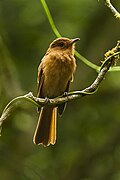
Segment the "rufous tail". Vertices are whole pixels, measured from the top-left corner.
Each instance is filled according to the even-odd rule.
[[[56,120],[57,112],[57,108],[53,107],[45,107],[41,108],[40,116],[39,117],[37,126],[35,132],[33,140],[34,143],[40,145],[38,144],[42,144],[44,146],[49,146],[50,144],[54,145],[56,141]]]

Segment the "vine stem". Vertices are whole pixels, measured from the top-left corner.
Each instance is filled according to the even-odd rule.
[[[47,16],[49,22],[52,29],[54,33],[57,37],[61,37],[61,35],[57,29],[54,22],[49,9],[45,0],[40,0],[43,7]]]
[[[101,66],[98,66],[95,64],[91,62],[84,57],[79,53],[76,51],[75,50],[75,54],[78,59],[79,59],[85,64],[91,68],[97,71],[99,71],[100,67]]]

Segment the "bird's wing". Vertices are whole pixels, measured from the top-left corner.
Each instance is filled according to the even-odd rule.
[[[66,104],[68,103],[62,103],[64,104],[60,104],[58,107],[58,111],[59,115],[62,115],[66,107]],[[68,93],[70,85],[70,83],[72,79],[71,77],[71,80],[69,80],[66,88],[64,92],[67,93]]]
[[[41,65],[41,63],[38,68],[38,72],[37,85],[37,97],[42,97],[42,96],[41,92],[44,78],[43,71]]]

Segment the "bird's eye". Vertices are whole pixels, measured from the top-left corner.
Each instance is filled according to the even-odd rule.
[[[61,47],[61,48],[65,46],[65,43],[63,42],[55,42],[51,44],[51,46],[52,48],[57,47]]]
[[[64,45],[64,43],[62,42],[58,44],[60,45],[58,46],[63,47]]]

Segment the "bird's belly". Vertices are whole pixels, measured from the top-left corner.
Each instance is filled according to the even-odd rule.
[[[73,71],[71,70],[71,66],[69,66],[64,63],[58,64],[60,63],[54,63],[48,68],[46,67],[43,72],[45,75],[43,84],[42,93],[43,91],[43,96],[48,97],[56,97],[61,95],[65,92],[67,85],[70,80],[72,76]],[[45,70],[45,73],[44,72]]]

